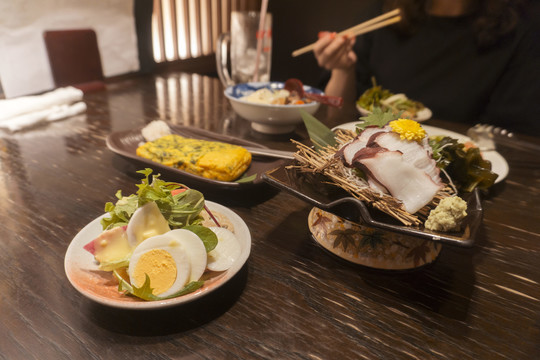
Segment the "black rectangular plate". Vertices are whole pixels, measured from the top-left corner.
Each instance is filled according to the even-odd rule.
[[[170,181],[174,179],[187,185],[199,189],[239,190],[250,189],[265,184],[261,177],[263,173],[281,164],[285,161],[281,159],[258,157],[254,156],[250,165],[242,177],[248,177],[255,174],[256,176],[254,180],[249,182],[229,182],[210,179],[168,166],[140,157],[136,155],[136,150],[139,145],[145,141],[141,133],[142,127],[130,130],[111,133],[107,138],[106,143],[108,148],[115,153],[133,162],[142,168],[147,167],[151,168],[163,174],[165,180]],[[172,133],[189,138],[199,139],[211,141],[217,141],[236,145],[262,148],[266,148],[259,144],[245,140],[192,127],[169,124]]]
[[[479,191],[477,189],[472,193],[460,196],[468,203],[467,215],[464,220],[461,231],[447,233],[430,231],[422,227],[405,226],[397,220],[370,207],[336,186],[325,183],[324,179],[305,174],[294,168],[287,168],[288,165],[292,165],[294,161],[290,161],[263,174],[263,179],[271,185],[288,192],[314,206],[351,221],[361,223],[375,228],[441,242],[463,247],[469,247],[474,244],[477,231],[482,222],[483,212]]]

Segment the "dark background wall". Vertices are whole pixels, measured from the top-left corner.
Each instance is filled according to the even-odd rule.
[[[293,58],[291,55],[292,51],[316,41],[318,32],[324,30],[339,32],[358,23],[362,13],[370,0],[269,0],[268,10],[273,16],[273,29],[272,70],[271,79],[275,81],[283,81],[289,78],[298,78],[308,85],[317,86],[319,82],[322,70],[318,66],[312,52]],[[134,8],[139,47],[139,57],[142,73],[151,72],[161,68],[167,67],[217,76],[215,68],[215,59],[213,55],[195,59],[182,60],[171,63],[156,65],[153,60],[151,30],[152,1],[144,0],[135,0]]]
[[[269,10],[273,15],[273,29],[272,80],[281,81],[294,77],[298,78],[308,85],[317,86],[321,72],[312,53],[307,53],[294,58],[291,55],[292,51],[316,41],[318,32],[322,30],[334,31],[338,32],[357,24],[368,1],[356,0],[269,0]]]

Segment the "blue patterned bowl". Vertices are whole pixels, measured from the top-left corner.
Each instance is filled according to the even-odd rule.
[[[273,90],[283,89],[285,83],[281,82],[251,82],[249,83],[243,83],[227,87],[224,93],[229,100],[235,112],[243,118],[247,120],[251,121],[253,129],[259,132],[270,134],[280,134],[292,132],[295,128],[302,120],[299,110],[303,110],[310,114],[314,114],[321,104],[317,102],[313,102],[305,104],[293,105],[284,105],[262,104],[250,102],[242,99],[241,98],[254,92],[262,88],[267,88]],[[304,85],[304,91],[319,94],[324,93],[320,90]]]

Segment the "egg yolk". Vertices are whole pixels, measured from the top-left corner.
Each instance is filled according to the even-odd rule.
[[[158,295],[166,291],[175,283],[177,274],[177,269],[175,261],[168,251],[161,249],[152,249],[141,255],[134,269],[134,281],[139,287],[143,285],[146,278],[146,273],[149,277],[153,295]]]

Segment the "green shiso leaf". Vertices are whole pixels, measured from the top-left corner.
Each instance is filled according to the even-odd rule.
[[[321,122],[313,116],[302,110],[300,110],[301,115],[308,132],[310,138],[313,144],[316,149],[320,149],[329,146],[333,146],[337,145],[334,132]]]
[[[391,121],[399,119],[401,112],[399,114],[395,114],[390,110],[383,111],[380,107],[374,107],[372,112],[366,116],[360,118],[363,122],[356,124],[357,132],[364,130],[367,126],[374,126],[383,127]]]

